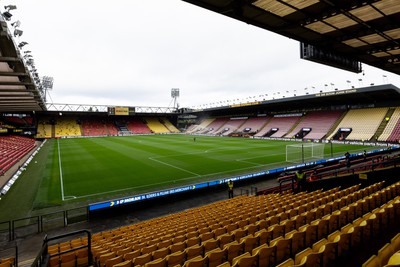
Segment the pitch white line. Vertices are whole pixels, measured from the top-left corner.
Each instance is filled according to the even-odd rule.
[[[150,157],[149,158],[149,159],[157,162],[168,166],[173,168],[178,169],[185,172],[198,176],[202,176],[201,175],[187,170],[176,166],[171,164],[169,164],[165,162],[158,160],[154,159],[156,158]]]
[[[73,195],[74,199],[78,199],[90,197],[94,196],[107,195],[107,194],[120,192],[132,190],[133,189],[144,188],[156,185],[169,184],[171,183],[171,181],[168,181],[164,182],[148,184],[134,187],[132,187],[120,189],[97,193],[80,196],[74,196]],[[137,193],[140,194],[145,194],[149,192],[140,192],[142,193]]]
[[[257,166],[265,166],[262,164],[260,164],[249,161],[238,159],[236,159],[237,162],[241,162],[246,163]]]
[[[66,200],[65,199],[64,196],[63,179],[62,171],[61,158],[60,147],[59,143],[59,139],[57,139],[58,149],[59,166],[60,176],[61,192],[62,201]]]

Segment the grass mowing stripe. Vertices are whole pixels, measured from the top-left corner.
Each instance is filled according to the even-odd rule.
[[[61,197],[63,202],[65,200],[64,195],[63,178],[62,168],[61,161],[61,155],[60,148],[59,139],[57,139],[58,151],[59,167],[60,177],[61,193]]]
[[[202,176],[201,175],[190,171],[184,169],[162,161],[158,160],[153,157],[149,157],[149,159],[157,162],[161,164],[163,164],[179,170],[181,170],[188,173],[198,176]]]

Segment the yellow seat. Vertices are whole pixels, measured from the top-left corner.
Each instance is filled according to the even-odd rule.
[[[144,267],[166,267],[166,259],[164,258],[160,258],[155,260],[154,260],[145,264]]]
[[[243,237],[240,241],[243,245],[243,251],[246,252],[250,252],[256,247],[259,245],[258,242],[258,238],[253,236],[254,235],[250,235]]]
[[[227,261],[227,251],[226,249],[222,250],[220,248],[216,248],[216,249],[210,251],[205,254],[205,255],[208,259],[208,267],[215,267]]]
[[[172,244],[172,240],[170,239],[166,239],[168,240],[164,240],[160,242],[159,242],[157,247],[158,249],[165,248],[171,245]]]
[[[233,233],[226,233],[222,235],[217,238],[219,241],[220,247],[221,249],[227,244],[235,240],[234,237]]]
[[[192,247],[192,246],[197,244],[198,245],[199,245],[201,240],[200,241],[200,237],[196,236],[197,237],[194,237],[187,239],[185,243],[186,243],[186,247]]]
[[[291,244],[292,255],[294,255],[303,250],[306,246],[305,247],[306,237],[306,232],[300,232],[295,230],[293,233],[286,235],[285,234],[285,238],[290,239],[292,243]]]
[[[205,242],[206,241],[214,238],[214,233],[212,232],[207,232],[202,234],[198,237],[200,237],[200,241],[203,242]]]
[[[271,241],[270,245],[271,247],[276,246],[276,256],[275,258],[277,263],[283,262],[285,259],[290,257],[291,255],[291,244],[292,240],[289,238],[290,239],[286,239],[282,237],[279,237]]]
[[[106,261],[104,266],[107,267],[113,267],[115,265],[120,263],[124,261],[123,256],[118,256],[107,260]]]
[[[205,253],[219,247],[219,241],[214,239],[214,238],[207,240],[204,242],[202,244],[204,248],[204,253]]]
[[[218,239],[219,236],[220,238],[220,236],[225,234],[226,232],[226,228],[222,227],[218,228],[217,228],[213,230],[214,236],[214,238]]]
[[[393,245],[389,244],[391,243],[387,243],[380,249],[379,250],[377,255],[382,266],[387,264],[391,256],[394,254]]]
[[[312,249],[314,252],[318,252],[322,253],[322,266],[330,266],[333,261],[334,263],[338,256],[338,242],[335,241],[331,242],[324,238],[313,244]]]
[[[141,249],[141,254],[149,254],[156,250],[157,250],[157,243],[154,243],[154,244],[144,247]]]
[[[296,266],[298,265],[294,265],[294,260],[290,258],[281,263],[275,266],[278,267],[287,267]]]
[[[180,243],[180,242],[184,242],[186,240],[186,236],[182,235],[178,235],[180,236],[175,236],[172,240],[173,244]]]
[[[140,255],[141,255],[140,250],[135,250],[137,251],[132,251],[127,253],[123,255],[124,260],[132,260]]]
[[[260,245],[264,244],[268,244],[272,238],[272,232],[268,232],[266,229],[262,229],[258,231],[253,235],[258,238],[259,244]]]
[[[240,239],[247,235],[247,231],[244,229],[239,228],[233,231],[234,237],[236,241],[240,242]]]
[[[283,225],[276,224],[271,226],[268,229],[269,232],[272,232],[272,237],[270,238],[274,239],[278,237],[280,237],[284,235],[285,226]]]
[[[395,253],[391,256],[390,257],[387,264],[390,265],[400,265],[400,251],[399,251]]]
[[[225,249],[227,250],[227,257],[229,262],[232,262],[233,258],[234,258],[242,254],[243,250],[243,245],[238,243],[237,241],[233,241],[233,242],[226,244],[224,248]]]
[[[179,251],[184,251],[186,247],[186,243],[182,242],[176,242],[178,243],[171,244],[169,247],[170,253],[173,253]]]
[[[99,260],[98,259],[97,263],[99,267],[103,267],[108,259],[114,258],[116,255],[116,253],[114,252],[110,252],[108,253],[107,253],[100,255]]]
[[[60,265],[60,260],[59,256],[51,256],[49,260],[49,266],[52,267],[59,267]]]
[[[170,251],[168,247],[165,247],[161,248],[157,250],[152,252],[152,259],[155,260],[157,259],[166,257],[169,253],[170,255]]]
[[[367,261],[362,264],[362,267],[376,267],[380,266],[380,261],[378,257],[376,255],[372,255]]]
[[[235,257],[232,261],[232,266],[239,267],[256,267],[258,263],[257,257],[259,256],[255,255],[252,255],[248,252],[247,252]]]
[[[307,248],[297,254],[296,253],[295,260],[294,259],[296,266],[321,266],[322,264],[322,253],[318,253],[314,252],[311,248]]]
[[[223,263],[217,266],[218,267],[231,267],[230,263],[226,261],[226,262]]]
[[[184,267],[203,267],[207,266],[208,262],[208,258],[206,257],[199,256],[195,257],[186,261],[184,265]]]
[[[329,222],[330,221],[321,219],[317,219],[312,222],[311,221],[311,225],[317,225],[317,236],[316,240],[321,239],[327,236],[329,232]]]
[[[120,249],[116,251],[116,254],[119,255],[125,255],[127,253],[132,251],[132,248],[130,247],[125,247],[127,248]]]
[[[258,257],[258,266],[273,266],[271,265],[275,264],[276,252],[276,246],[270,247],[266,244],[263,244],[258,247],[254,248],[252,252],[252,255],[257,255]]]
[[[392,244],[395,251],[396,251],[400,250],[400,233],[399,233],[391,239],[391,244]]]
[[[245,229],[246,230],[248,235],[252,234],[253,235],[259,230],[259,226],[256,224],[250,224],[246,226]]]
[[[186,258],[188,260],[198,256],[203,256],[204,252],[204,246],[202,245],[197,244],[190,247],[185,248]]]
[[[185,261],[186,257],[186,252],[182,251],[177,251],[173,253],[167,256],[166,255],[167,267],[173,267],[177,265],[183,265]]]
[[[74,252],[67,252],[69,253],[61,254],[60,259],[60,266],[63,267],[75,267],[76,261],[76,256]]]
[[[152,261],[152,255],[149,253],[146,254],[138,256],[132,260],[133,264],[133,266],[139,265],[142,266],[151,261]]]

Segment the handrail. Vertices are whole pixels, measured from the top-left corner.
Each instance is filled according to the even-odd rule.
[[[56,256],[87,247],[88,249],[88,266],[92,266],[92,262],[91,241],[91,232],[88,230],[80,230],[78,231],[72,232],[60,235],[50,238],[48,238],[47,234],[45,235],[41,249],[32,264],[31,267],[43,267],[47,266],[50,259],[50,255],[48,252],[48,243],[55,240],[62,239],[66,237],[68,237],[81,234],[83,233],[87,234],[88,244],[83,246],[81,246],[65,251],[54,254],[51,256]]]

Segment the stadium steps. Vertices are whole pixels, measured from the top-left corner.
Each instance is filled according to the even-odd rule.
[[[395,110],[395,108],[391,107],[387,112],[381,123],[378,128],[374,135],[377,141],[379,139],[388,123],[388,122],[392,116]],[[386,118],[389,118],[389,120],[386,120]]]
[[[300,123],[304,120],[306,116],[302,116],[297,122],[292,125],[292,126],[283,137],[285,137],[292,134],[293,136],[297,133],[292,133]]]
[[[325,139],[329,139],[328,140],[333,138],[334,134],[336,134],[337,128],[338,126],[346,115],[347,115],[348,111],[344,112],[343,112],[341,116],[338,119],[332,126],[331,128],[324,137],[328,137]]]

